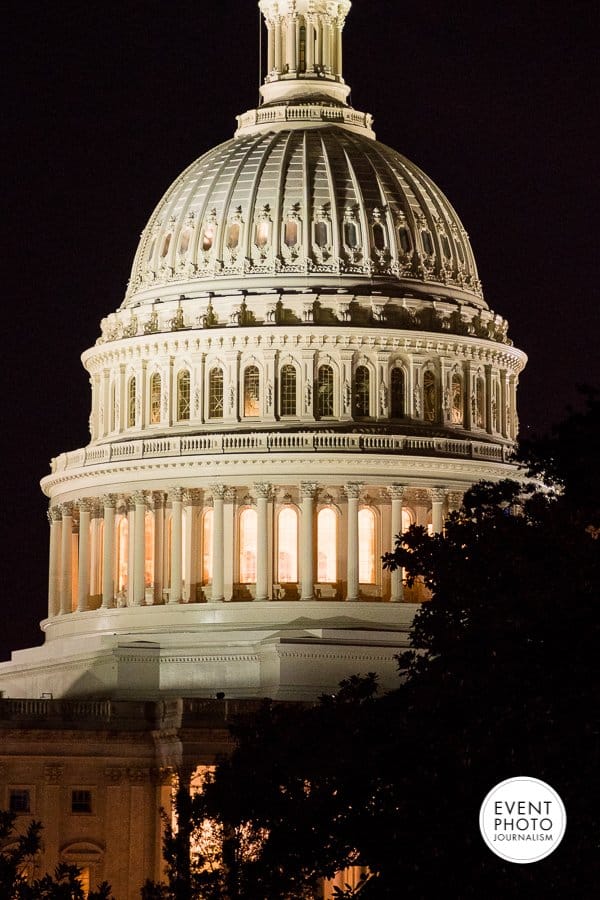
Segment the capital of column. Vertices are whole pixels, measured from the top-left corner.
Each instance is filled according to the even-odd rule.
[[[225,485],[221,483],[211,485],[211,490],[214,498],[223,500],[225,496],[225,493],[227,489]]]
[[[300,494],[302,499],[314,499],[318,488],[318,484],[314,482],[301,482],[300,487]]]
[[[163,507],[165,503],[165,496],[164,492],[160,491],[154,491],[150,493],[150,502],[153,509],[157,510]]]
[[[68,517],[72,517],[74,510],[74,505],[71,501],[67,501],[59,505],[60,510],[62,518]]]
[[[414,499],[416,505],[420,506],[424,506],[428,505],[429,501],[429,495],[428,491],[419,489],[420,490],[415,491]]]
[[[146,495],[144,491],[135,491],[131,496],[131,500],[135,506],[146,506]]]
[[[360,496],[360,494],[363,484],[362,482],[350,482],[345,485],[344,491],[348,499],[358,499]]]
[[[390,485],[388,489],[391,497],[394,500],[402,500],[404,497],[406,489],[405,485],[396,483],[391,485]]]
[[[77,501],[77,506],[79,510],[80,514],[83,513],[90,513],[92,509],[92,501],[88,498],[82,498]]]
[[[101,502],[104,509],[116,508],[116,496],[113,494],[106,494],[101,497]]]
[[[183,499],[184,490],[180,487],[169,488],[168,497],[169,501],[174,502],[181,502]]]
[[[449,511],[455,511],[459,509],[462,504],[463,498],[463,494],[459,491],[457,492],[449,491],[447,495],[448,501],[448,505]]]
[[[441,487],[435,487],[430,489],[431,498],[433,502],[444,502],[446,495],[446,489]]]
[[[270,499],[272,496],[272,485],[269,483],[254,483],[253,487],[256,494],[258,498],[266,499]]]
[[[52,524],[52,522],[60,522],[62,518],[62,512],[60,506],[50,506],[47,511],[47,515],[49,523]]]
[[[200,492],[196,489],[185,489],[183,492],[183,502],[185,506],[192,506],[198,504],[200,499]]]

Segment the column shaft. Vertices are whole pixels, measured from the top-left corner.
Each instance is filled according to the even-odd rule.
[[[135,508],[134,519],[134,561],[133,584],[133,602],[135,606],[140,606],[145,604],[145,500],[142,494],[135,493],[134,498]]]
[[[265,485],[255,485],[258,494],[257,501],[257,572],[256,593],[255,597],[256,601],[266,601],[268,598],[268,497],[269,487]]]
[[[66,614],[72,612],[72,533],[73,521],[70,509],[66,512],[63,508],[62,522],[61,547],[61,588],[60,592],[61,602],[60,614]]]
[[[182,591],[182,495],[180,489],[171,493],[172,509],[171,556],[171,579],[169,601],[171,603],[180,603]]]
[[[115,545],[115,507],[113,503],[104,501],[103,549],[103,567],[102,590],[102,608],[111,608],[114,604],[114,567]]]
[[[213,550],[212,573],[212,585],[211,602],[222,602],[224,599],[224,489],[222,485],[213,487]]]
[[[347,601],[357,601],[359,596],[359,552],[358,529],[358,509],[359,501],[358,492],[348,495],[347,504],[348,526],[347,557]]]
[[[309,601],[314,599],[314,550],[313,546],[314,538],[314,496],[316,485],[308,484],[303,484],[301,492],[302,498],[301,504],[302,514],[301,555],[301,600]]]
[[[393,553],[395,547],[395,542],[396,536],[402,532],[402,519],[403,489],[400,487],[392,487],[391,514],[391,538],[392,542],[391,549]],[[402,568],[398,568],[390,573],[390,602],[401,602],[403,599],[403,572]]]
[[[87,610],[89,605],[89,595],[90,539],[90,511],[88,506],[83,501],[80,505],[79,538],[78,571],[78,594],[77,611],[80,612]]]
[[[431,494],[432,498],[432,529],[434,534],[443,533],[443,508],[445,497],[445,491],[441,488],[437,488],[432,490]]]
[[[60,591],[61,587],[60,580],[61,538],[61,517],[59,511],[54,508],[49,511],[50,528],[49,569],[48,600],[48,618],[53,617],[60,613]]]

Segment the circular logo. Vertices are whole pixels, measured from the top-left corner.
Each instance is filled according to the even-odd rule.
[[[536,778],[521,776],[501,781],[489,792],[482,804],[479,818],[481,834],[488,847],[498,856],[507,861],[517,863],[532,863],[547,857],[555,850],[563,838],[566,827],[566,811],[561,798],[551,786]]]

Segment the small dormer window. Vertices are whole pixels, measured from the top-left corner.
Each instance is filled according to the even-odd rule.
[[[358,229],[356,223],[352,221],[348,221],[344,223],[344,242],[347,247],[351,249],[356,249],[358,246]]]
[[[434,250],[432,238],[431,233],[427,230],[422,230],[421,234],[423,246],[425,253],[429,256],[433,256]]]
[[[264,248],[269,242],[269,221],[261,221],[257,223],[255,231],[255,245],[259,248]]]
[[[380,222],[376,222],[373,226],[372,230],[373,232],[373,239],[376,250],[380,251],[384,251],[386,246],[385,233],[383,226]]]
[[[227,247],[229,250],[233,250],[237,248],[239,244],[240,238],[240,225],[237,223],[233,223],[229,225],[227,236]]]
[[[325,221],[318,221],[314,223],[314,242],[316,246],[322,249],[328,245],[328,229]]]
[[[164,258],[167,256],[169,250],[171,239],[171,233],[168,233],[164,238],[162,247],[161,252],[161,257]]]
[[[184,254],[188,251],[190,240],[190,235],[191,233],[189,227],[182,230],[179,246],[179,252],[182,256]]]
[[[461,264],[464,265],[465,261],[465,258],[463,248],[460,242],[457,242],[456,246],[457,248],[458,256]]]
[[[205,226],[202,237],[202,250],[206,252],[210,251],[213,245],[215,234],[215,224],[210,223]]]
[[[443,254],[446,259],[450,260],[452,255],[448,238],[444,233],[441,237],[441,242]]]
[[[409,253],[412,248],[412,242],[410,232],[406,226],[403,226],[398,230],[400,246],[404,254],[405,253]]]
[[[298,223],[295,219],[290,219],[285,223],[284,234],[284,243],[289,247],[295,247],[298,243]]]

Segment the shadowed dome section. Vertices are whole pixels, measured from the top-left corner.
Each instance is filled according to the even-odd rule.
[[[161,200],[142,235],[123,307],[148,303],[178,295],[194,296],[206,291],[247,290],[281,287],[286,290],[325,287],[361,291],[382,290],[391,295],[409,293],[450,298],[487,310],[466,230],[446,197],[420,169],[396,151],[364,134],[320,121],[313,128],[304,121],[288,128],[244,133],[204,154],[178,178]]]

